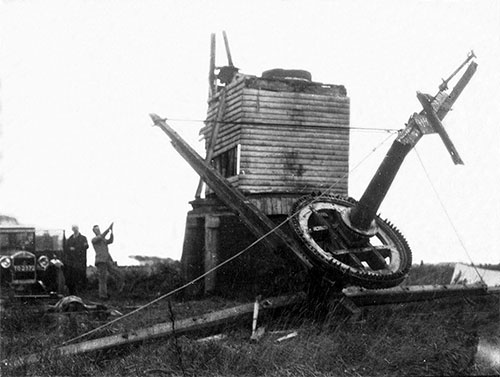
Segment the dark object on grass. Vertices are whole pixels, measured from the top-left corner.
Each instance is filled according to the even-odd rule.
[[[123,314],[114,309],[110,309],[106,306],[102,304],[98,303],[92,303],[88,304],[84,303],[80,297],[76,296],[66,296],[53,305],[49,305],[47,311],[50,312],[62,313],[77,312],[105,313],[108,315],[119,316]]]

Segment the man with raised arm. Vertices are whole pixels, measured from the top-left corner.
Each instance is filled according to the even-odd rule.
[[[105,300],[109,298],[107,291],[107,283],[108,275],[111,275],[117,282],[118,291],[121,292],[124,286],[124,281],[123,276],[113,260],[109,252],[108,245],[112,243],[114,239],[113,230],[113,222],[102,234],[98,225],[94,225],[93,230],[96,236],[91,240],[96,254],[95,263],[98,272],[99,294],[99,298]],[[109,232],[110,234],[109,238],[105,238]]]

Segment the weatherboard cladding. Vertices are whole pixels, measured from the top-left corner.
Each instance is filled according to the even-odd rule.
[[[240,166],[239,174],[229,178],[230,182],[246,194],[306,194],[312,191],[323,191],[331,187],[334,193],[347,195],[349,146],[349,119],[350,103],[343,86],[315,83],[302,80],[278,79],[266,79],[245,75],[239,75],[226,87],[227,93],[223,121],[220,125],[213,156],[216,157],[240,144]],[[199,133],[206,139],[207,149],[213,128],[213,122],[216,118],[221,96],[219,92],[209,104],[206,125]],[[207,195],[212,191],[207,189]]]

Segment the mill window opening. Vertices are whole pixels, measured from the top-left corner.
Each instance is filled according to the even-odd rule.
[[[239,144],[234,147],[216,156],[212,160],[212,164],[215,168],[222,176],[227,178],[238,175],[239,171],[240,161],[240,154],[241,148]]]

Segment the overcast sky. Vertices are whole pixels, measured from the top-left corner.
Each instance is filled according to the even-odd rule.
[[[383,217],[389,218],[408,239],[416,262],[470,261],[463,245],[475,263],[500,263],[500,206],[498,196],[500,180],[500,1],[76,1],[25,1],[3,1],[0,6],[1,154],[0,213],[16,216],[22,223],[68,230],[76,222],[87,237],[91,237],[91,226],[115,221],[116,239],[111,251],[120,264],[129,264],[128,255],[141,254],[180,259],[186,215],[199,178],[172,147],[160,129],[152,127],[148,114],[153,112],[173,120],[169,123],[201,152],[198,133],[206,113],[210,32],[218,33],[218,65],[226,64],[220,31],[227,30],[235,65],[244,73],[258,75],[270,68],[296,68],[310,70],[314,81],[345,85],[351,101],[351,126],[401,129],[412,113],[420,111],[416,90],[435,94],[441,78],[446,78],[473,49],[478,57],[479,70],[444,123],[466,166],[454,166],[440,139],[434,135],[424,137],[416,149],[454,225],[448,220],[414,151],[409,155],[380,210]],[[349,194],[358,200],[393,140],[394,135],[350,176]],[[389,133],[352,131],[351,138],[351,168],[388,137]],[[90,250],[88,259],[92,264],[94,252]]]

